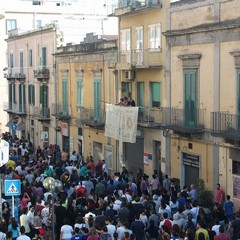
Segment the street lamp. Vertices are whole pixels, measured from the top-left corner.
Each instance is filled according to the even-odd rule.
[[[53,178],[51,177],[47,177],[43,182],[43,186],[52,193],[52,240],[55,240],[55,235],[54,214],[54,193],[57,193],[61,191],[63,187],[63,185],[61,181]]]

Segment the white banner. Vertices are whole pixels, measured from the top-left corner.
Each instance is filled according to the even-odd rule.
[[[2,139],[0,139],[0,167],[4,165],[4,164],[8,162],[9,158],[9,143],[6,141]]]
[[[126,142],[135,143],[136,141],[137,128],[138,116],[138,107],[129,107],[119,106],[108,104],[106,106],[106,117],[105,130],[105,134],[107,137],[111,137],[122,142]]]
[[[106,104],[106,113],[105,130],[105,136],[110,137],[111,137],[118,140],[119,138],[119,129],[120,119],[121,113],[119,109],[119,106],[114,105],[110,104]]]

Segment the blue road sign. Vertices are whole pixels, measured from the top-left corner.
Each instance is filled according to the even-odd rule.
[[[12,130],[15,131],[17,130],[17,125],[16,124],[12,124]]]
[[[20,180],[5,180],[5,196],[17,196],[21,195],[21,184]]]

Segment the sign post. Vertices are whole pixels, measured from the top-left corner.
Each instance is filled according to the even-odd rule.
[[[19,180],[5,180],[5,196],[12,196],[12,215],[14,218],[14,196],[18,196],[21,195],[21,181]]]

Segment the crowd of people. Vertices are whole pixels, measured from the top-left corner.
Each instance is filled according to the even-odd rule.
[[[198,205],[198,193],[194,184],[179,189],[176,183],[172,181],[168,175],[163,176],[155,169],[152,176],[148,176],[139,168],[136,176],[123,166],[121,172],[115,172],[111,175],[105,160],[95,159],[91,156],[85,158],[74,151],[70,154],[61,150],[59,146],[53,145],[43,148],[39,147],[34,151],[31,142],[23,138],[19,139],[7,133],[1,137],[10,143],[10,160],[0,169],[5,179],[21,179],[21,196],[15,198],[15,206],[12,210],[11,197],[2,196],[2,216],[0,226],[0,239],[27,240],[31,239],[35,240],[40,239],[48,240],[55,236],[55,240],[141,240],[146,239],[159,240],[181,239],[192,240],[235,240],[240,239],[240,213],[238,209],[234,209],[234,205],[229,195],[225,194],[218,183],[214,201],[214,207],[208,211]],[[43,182],[48,176],[61,181],[63,186],[61,191],[53,193],[44,188]]]

